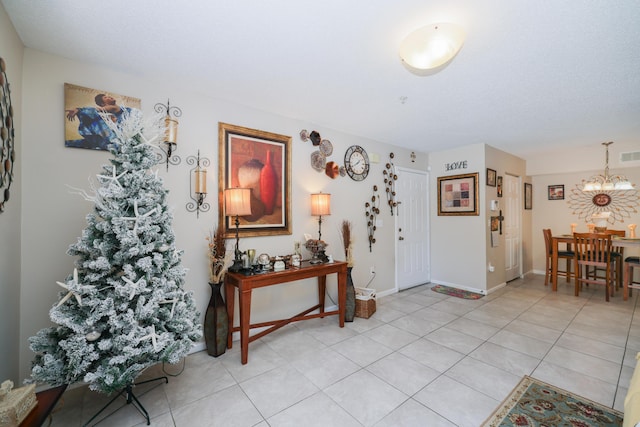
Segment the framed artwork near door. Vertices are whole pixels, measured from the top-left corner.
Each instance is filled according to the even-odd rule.
[[[548,188],[548,200],[564,200],[564,185],[549,185]]]
[[[524,209],[527,210],[531,210],[532,208],[532,184],[528,183],[524,183]]]
[[[502,197],[503,193],[502,187],[503,185],[503,178],[502,176],[498,176],[497,179],[497,197]]]
[[[479,215],[478,202],[478,173],[465,174],[450,176],[438,177],[438,216],[475,216]]]
[[[486,184],[487,186],[496,187],[496,182],[497,174],[496,170],[495,170],[488,168],[486,170]]]

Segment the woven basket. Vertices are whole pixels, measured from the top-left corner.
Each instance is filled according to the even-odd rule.
[[[355,316],[358,317],[367,319],[376,312],[376,295],[374,289],[355,287],[356,294],[355,301]]]

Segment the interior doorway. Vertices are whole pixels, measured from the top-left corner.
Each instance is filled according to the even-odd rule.
[[[521,225],[521,215],[522,200],[521,189],[522,185],[520,177],[506,173],[503,180],[503,201],[504,209],[503,213],[504,219],[503,224],[505,247],[505,281],[508,282],[522,276],[522,265],[521,256],[522,252]]]
[[[396,182],[396,191],[398,206],[395,215],[396,239],[396,285],[398,291],[426,283],[430,281],[429,228],[429,214],[428,205],[429,193],[427,172],[401,168],[397,168],[399,178]]]

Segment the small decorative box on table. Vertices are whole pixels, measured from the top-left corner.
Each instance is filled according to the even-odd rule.
[[[37,403],[35,392],[35,384],[31,384],[17,389],[13,389],[13,382],[8,380],[3,382],[0,388],[0,427],[18,427],[30,412],[36,407]]]
[[[355,299],[355,316],[358,317],[367,319],[376,312],[376,298],[375,289],[355,287],[356,294]]]

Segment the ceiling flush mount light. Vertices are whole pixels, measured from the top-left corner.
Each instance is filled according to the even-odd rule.
[[[402,62],[408,70],[417,75],[424,75],[433,74],[439,71],[447,65],[457,54],[461,48],[464,42],[465,34],[461,27],[455,24],[449,23],[436,23],[421,28],[411,33],[401,42],[399,54]]]
[[[604,174],[593,176],[588,181],[584,183],[583,190],[587,192],[592,191],[601,191],[624,190],[633,190],[634,188],[633,184],[623,175],[615,175],[613,176],[609,175],[609,153],[608,146],[614,143],[612,142],[605,142],[601,144],[606,147],[606,157]]]

